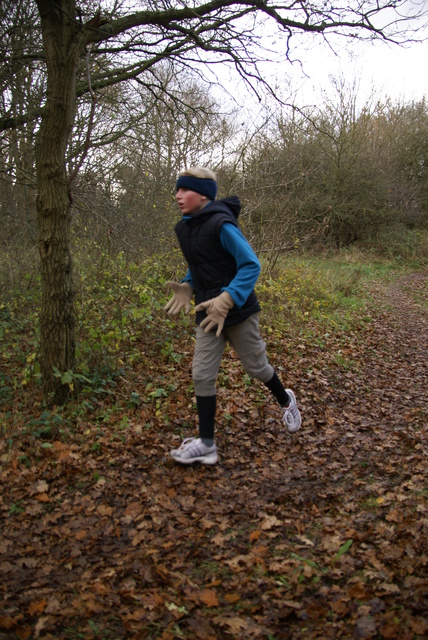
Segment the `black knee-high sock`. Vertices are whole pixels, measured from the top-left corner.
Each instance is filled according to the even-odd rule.
[[[284,407],[288,406],[290,403],[290,398],[285,389],[276,372],[274,374],[270,381],[265,384],[275,397],[281,406]]]
[[[212,396],[196,396],[199,421],[199,436],[204,443],[210,446],[214,443],[215,411],[216,413],[216,395]]]

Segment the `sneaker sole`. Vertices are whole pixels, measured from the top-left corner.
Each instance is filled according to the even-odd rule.
[[[200,456],[192,458],[186,459],[181,458],[177,456],[171,455],[172,459],[176,462],[180,464],[187,465],[197,462],[207,465],[215,465],[218,460],[218,456],[216,452],[204,456]]]
[[[288,433],[295,433],[299,431],[301,427],[301,425],[300,425],[296,428],[294,428],[290,429],[287,425],[287,429]]]

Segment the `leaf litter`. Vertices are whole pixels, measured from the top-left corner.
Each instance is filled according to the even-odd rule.
[[[190,385],[190,348],[178,366],[181,388],[167,398],[169,420],[164,419],[160,404],[130,408],[126,432],[114,439],[106,424],[96,448],[87,436],[94,427],[86,420],[64,441],[54,440],[49,447],[39,446],[28,467],[16,457],[3,455],[1,472],[0,639],[116,638],[196,638],[202,640],[236,638],[297,639],[304,638],[422,638],[428,635],[427,593],[428,487],[427,312],[411,293],[426,290],[426,273],[416,273],[389,287],[372,286],[374,313],[364,329],[324,336],[322,341],[295,342],[282,336],[270,350],[271,360],[297,394],[304,422],[299,434],[284,434],[275,404],[256,383],[248,387],[231,350],[223,362],[224,384],[219,388],[218,441],[221,459],[215,468],[175,466],[167,453],[195,424],[191,399],[182,390]]]

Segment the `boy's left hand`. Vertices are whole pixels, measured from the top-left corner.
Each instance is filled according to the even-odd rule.
[[[207,315],[200,324],[200,327],[207,333],[216,326],[217,326],[216,336],[219,337],[223,328],[226,317],[229,311],[234,305],[234,301],[228,292],[225,291],[218,296],[207,301],[203,302],[196,306],[195,310],[196,312],[205,311]]]

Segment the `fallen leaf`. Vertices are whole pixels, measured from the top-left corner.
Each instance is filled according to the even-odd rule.
[[[219,606],[219,603],[216,591],[211,589],[212,590],[206,589],[199,594],[199,599],[208,607],[215,607]]]
[[[13,618],[6,616],[0,616],[0,629],[4,629],[9,630],[13,628],[17,625],[18,621],[22,616],[16,617],[18,618]]]
[[[261,534],[261,531],[257,530],[250,532],[249,538],[250,542],[253,542],[258,540]]]
[[[260,525],[262,530],[269,530],[273,528],[274,527],[279,526],[283,523],[275,516],[266,516]]]
[[[376,633],[376,624],[375,620],[371,617],[367,616],[359,617],[356,623],[354,629],[353,638],[356,640],[362,640],[368,638],[372,638]]]
[[[237,593],[227,593],[229,594],[225,594],[224,599],[231,604],[235,603],[241,600],[241,595]]]
[[[213,620],[220,626],[228,628],[230,632],[238,636],[239,637],[244,637],[239,634],[241,634],[248,628],[249,624],[244,618],[238,617],[234,617],[218,616]]]
[[[47,599],[42,599],[44,600],[37,601],[30,604],[28,608],[28,612],[31,616],[42,613],[45,609],[47,604]]]
[[[32,488],[32,493],[47,493],[49,489],[49,487],[48,483],[44,480],[39,480]]]
[[[75,533],[75,537],[77,540],[81,540],[87,537],[87,531],[85,530],[80,530]]]
[[[289,608],[293,609],[298,610],[302,609],[302,603],[294,601],[288,600],[283,600],[282,602],[283,606],[289,607]]]

